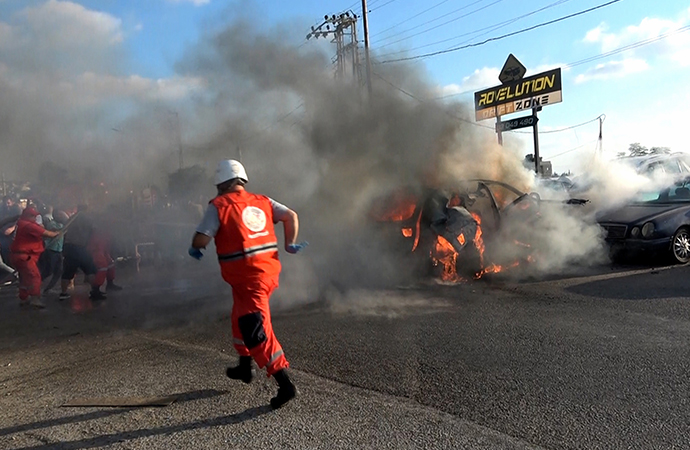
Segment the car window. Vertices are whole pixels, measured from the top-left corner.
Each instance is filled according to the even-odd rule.
[[[680,155],[678,161],[679,165],[681,169],[681,172],[686,173],[690,173],[690,157],[687,155]]]
[[[671,174],[677,174],[681,172],[680,168],[676,159],[670,159],[660,162],[660,164],[664,169],[665,172]]]
[[[674,186],[661,189],[637,192],[633,200],[634,203],[657,203],[680,202],[690,202],[690,184],[686,182]]]
[[[491,191],[496,201],[498,208],[502,209],[513,202],[518,198],[518,194],[500,185],[495,184],[490,186]]]

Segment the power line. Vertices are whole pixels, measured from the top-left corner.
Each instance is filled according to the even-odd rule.
[[[426,103],[428,102],[411,93],[389,81],[378,73],[372,71],[372,74],[376,76],[390,86],[395,89],[420,103]],[[555,130],[544,131],[540,131],[539,134],[548,134],[566,131],[580,127],[595,122],[606,116],[603,113],[595,118],[582,123]],[[446,114],[458,120],[478,127],[495,130],[495,127],[480,124],[470,120],[459,117],[449,112],[444,110]],[[509,130],[509,132],[518,133],[522,133],[516,130]],[[575,150],[573,149],[568,151]]]
[[[605,114],[602,114],[597,117],[588,121],[575,125],[559,129],[546,131],[539,131],[539,134],[548,134],[561,132],[566,131],[580,127],[597,121],[603,118],[605,118]],[[523,132],[516,130],[508,130],[508,132],[523,134],[529,134],[529,132]]]
[[[487,32],[474,37],[475,38],[504,27],[525,18],[553,7],[567,2],[572,0],[558,0],[558,1],[543,7],[517,17],[485,27],[472,31],[438,41],[433,42],[409,49],[387,53],[382,55],[378,55],[379,58],[390,56],[417,50],[442,43],[455,40],[465,36],[469,36],[485,31]],[[461,43],[464,44],[466,41]]]
[[[672,35],[681,33],[690,30],[690,25],[687,25],[658,36],[635,42],[631,44],[603,53],[580,60],[566,65],[565,67],[568,68],[574,67],[589,62],[600,59],[629,50],[653,43],[666,38]]]
[[[387,2],[372,9],[368,12],[373,12],[381,8],[386,6],[387,5],[396,1],[398,0],[388,0]]]
[[[563,152],[548,157],[549,159],[553,159],[555,158],[574,151],[586,146],[591,145],[597,142],[598,142],[598,138],[597,140],[591,141],[580,145]]]
[[[587,58],[567,64],[562,68],[570,68],[593,61],[601,59],[646,45],[656,42],[676,34],[682,33],[690,30],[690,25],[687,25],[658,36],[635,42],[619,48],[606,52],[591,56]],[[473,93],[476,89],[453,93],[433,98],[435,100],[440,100],[469,93]]]
[[[457,51],[469,48],[483,45],[489,42],[500,40],[555,23],[574,17],[588,13],[621,1],[622,0],[613,0],[588,9],[584,10],[549,21],[545,22],[513,32],[499,36],[490,38],[480,42],[464,45],[430,53],[402,58],[381,61],[377,64],[383,64],[396,62],[400,62],[419,59]]]
[[[385,78],[376,72],[371,73],[376,76],[390,86],[395,89],[413,99],[423,104],[428,102],[403,89],[389,81]],[[473,121],[459,117],[449,112],[444,109],[444,112],[448,115],[456,119],[461,121],[478,127],[490,129],[494,130],[494,127],[479,124]]]
[[[443,4],[451,0],[442,0],[434,5],[400,22],[384,30],[377,32],[371,36],[374,37],[384,33],[417,17]]]
[[[503,1],[505,0],[495,0],[494,2],[479,8],[468,13],[464,14],[435,26],[397,40],[392,42],[381,45],[377,48],[385,47],[411,38],[418,35],[423,34],[473,14]],[[404,31],[394,34],[383,39],[384,41],[416,29],[436,21],[460,11],[464,10],[478,3],[480,3],[485,0],[479,0],[470,4],[445,14],[429,21],[428,21]]]
[[[240,140],[239,145],[242,145],[252,140],[258,136],[264,133],[278,124],[282,122],[298,110],[304,106],[304,101],[297,105],[297,106],[287,113],[280,116],[274,123],[270,123],[263,127],[259,130]]]

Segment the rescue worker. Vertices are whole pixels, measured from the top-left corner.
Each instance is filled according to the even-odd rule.
[[[233,343],[239,355],[239,365],[226,369],[226,376],[248,383],[253,379],[252,357],[260,369],[265,367],[268,377],[273,376],[279,388],[276,396],[271,399],[271,406],[276,410],[296,396],[297,392],[287,373],[289,364],[273,331],[269,305],[270,294],[278,287],[281,266],[278,255],[278,244],[273,223],[282,222],[284,231],[285,250],[293,254],[299,252],[307,243],[296,244],[299,225],[297,214],[285,206],[265,196],[248,192],[244,187],[248,180],[245,168],[237,160],[224,160],[219,162],[214,176],[218,194],[210,203],[201,222],[197,228],[188,254],[198,260],[203,256],[202,251],[214,237],[222,278],[232,287],[233,305],[231,316]]]
[[[39,257],[44,250],[43,238],[52,238],[58,236],[59,232],[47,230],[36,222],[40,212],[32,205],[24,209],[18,220],[15,238],[10,248],[11,254],[10,258],[13,266],[17,269],[19,276],[19,290],[20,306],[24,307],[45,308],[45,304],[40,300],[41,290],[41,275],[38,266]]]
[[[63,270],[61,278],[61,292],[59,296],[60,301],[70,299],[70,295],[67,291],[72,284],[77,271],[81,268],[86,278],[86,282],[91,285],[91,290],[88,297],[92,300],[103,300],[107,298],[106,294],[100,291],[100,286],[95,283],[95,277],[97,272],[97,268],[90,253],[87,248],[89,242],[93,231],[93,224],[87,212],[88,208],[87,204],[80,204],[77,209],[77,215],[70,224],[63,243]]]
[[[97,269],[94,279],[93,284],[99,287],[106,283],[106,291],[110,292],[123,290],[121,286],[115,284],[115,262],[111,255],[111,242],[109,234],[102,228],[96,227],[93,231],[87,247],[92,257],[94,263]]]

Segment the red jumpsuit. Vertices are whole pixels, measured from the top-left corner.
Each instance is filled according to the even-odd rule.
[[[110,241],[109,237],[106,233],[99,230],[94,230],[87,248],[91,254],[95,265],[97,269],[93,285],[98,286],[102,286],[105,281],[112,282],[115,278],[115,264],[113,259],[110,254]]]
[[[34,208],[28,207],[22,213],[17,223],[17,228],[14,240],[10,248],[11,254],[10,260],[12,265],[17,271],[19,275],[19,297],[21,301],[25,300],[30,296],[40,296],[41,292],[41,275],[37,264],[40,256],[44,250],[43,235],[45,229],[35,221],[38,213]]]
[[[218,209],[220,224],[215,240],[222,275],[225,281],[232,286],[233,298],[233,307],[231,316],[234,347],[240,356],[251,356],[260,368],[266,367],[268,376],[289,367],[281,346],[273,333],[269,304],[270,295],[277,288],[281,266],[278,257],[278,246],[273,224],[273,215],[270,200],[264,196],[243,191],[228,193],[215,198],[210,202]]]

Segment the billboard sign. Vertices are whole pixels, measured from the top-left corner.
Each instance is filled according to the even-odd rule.
[[[488,119],[520,111],[562,102],[561,87],[561,68],[552,70],[521,79],[514,80],[504,84],[483,90],[475,93],[475,113],[477,121]]]

